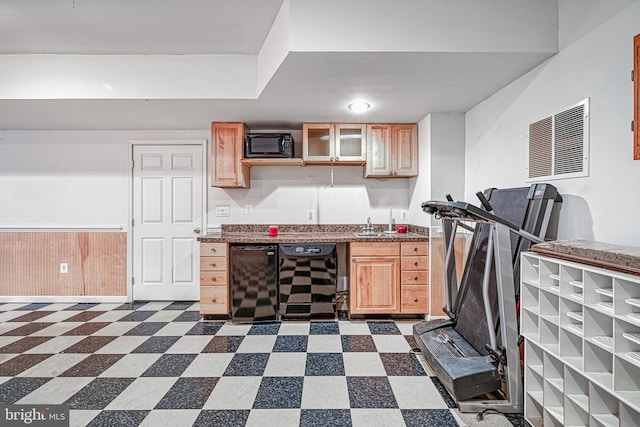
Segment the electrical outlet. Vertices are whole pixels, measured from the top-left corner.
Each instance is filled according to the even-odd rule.
[[[217,205],[215,209],[215,216],[218,217],[229,217],[230,215],[230,206],[228,205]]]
[[[249,204],[246,204],[245,207],[245,214],[248,215],[253,215],[253,205]]]
[[[310,221],[315,221],[315,211],[313,210],[308,210],[307,213],[307,220]]]
[[[400,220],[407,220],[407,212],[406,210],[402,210],[400,214]]]
[[[68,272],[68,263],[60,263],[60,273],[63,274],[67,274]]]

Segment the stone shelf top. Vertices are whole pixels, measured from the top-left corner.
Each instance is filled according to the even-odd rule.
[[[619,245],[607,243],[583,240],[567,240],[563,241],[554,241],[538,244],[531,247],[531,251],[545,255],[621,272],[636,275],[640,275],[640,248],[636,247]]]

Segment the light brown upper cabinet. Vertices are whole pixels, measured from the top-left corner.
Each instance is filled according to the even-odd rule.
[[[640,33],[634,37],[634,160],[640,160]]]
[[[303,161],[307,164],[325,164],[329,163],[342,164],[354,164],[359,165],[363,164],[366,158],[366,145],[365,141],[366,133],[366,124],[338,124],[322,123],[320,124],[303,124]]]
[[[418,148],[417,125],[413,124],[369,124],[366,130],[367,149],[365,173],[365,177],[407,177],[418,176]]]
[[[245,188],[249,187],[250,177],[250,167],[242,163],[244,142],[245,134],[247,129],[244,123],[212,123],[211,151],[212,155],[212,186],[216,187],[239,188]]]

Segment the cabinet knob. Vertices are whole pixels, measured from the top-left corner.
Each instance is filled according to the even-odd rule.
[[[418,252],[418,247],[414,247],[414,251],[417,252]]]
[[[414,302],[418,302],[418,298],[414,298],[413,302],[414,300]]]
[[[415,278],[414,276],[414,280],[417,281],[418,279],[417,275]]]
[[[416,266],[418,266],[418,262],[414,262],[414,266],[418,267]]]
[[[215,248],[211,248],[210,252],[211,251],[213,253],[217,252],[216,251],[216,249]]]
[[[216,280],[215,276],[214,278],[213,276],[211,279],[212,282],[215,282]]]
[[[211,263],[210,266],[212,267],[216,267],[216,264],[215,263]]]
[[[214,298],[212,298],[211,301],[212,303],[216,303],[216,299]]]

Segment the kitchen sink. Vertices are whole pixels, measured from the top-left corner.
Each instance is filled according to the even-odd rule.
[[[394,235],[393,233],[391,234],[386,233],[382,232],[376,232],[372,233],[368,232],[353,232],[354,237],[377,237],[375,238],[384,237],[390,237]]]

